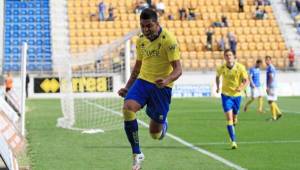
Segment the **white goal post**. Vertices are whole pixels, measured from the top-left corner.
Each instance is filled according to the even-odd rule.
[[[66,128],[75,130],[79,130],[86,133],[92,133],[101,132],[117,128],[123,125],[123,121],[121,115],[122,99],[117,95],[117,91],[129,77],[130,73],[130,60],[132,49],[130,42],[139,32],[139,30],[134,30],[119,39],[118,39],[108,44],[103,45],[95,49],[92,49],[86,52],[75,54],[70,54],[70,56],[63,57],[61,61],[62,64],[57,68],[59,75],[60,83],[61,105],[63,117],[59,118],[57,122],[58,127]]]

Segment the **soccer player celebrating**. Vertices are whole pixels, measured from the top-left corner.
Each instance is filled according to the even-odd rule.
[[[223,78],[222,83],[222,90],[221,94],[222,102],[223,109],[227,120],[227,128],[231,141],[231,148],[236,150],[237,146],[235,135],[235,128],[234,126],[237,122],[237,116],[239,112],[241,100],[241,93],[248,84],[249,81],[247,71],[243,65],[235,61],[235,57],[232,51],[227,48],[224,52],[225,63],[217,68],[216,83],[217,87],[216,92],[219,93],[220,89],[220,81],[221,77]]]
[[[169,109],[169,105],[171,101],[171,94],[173,82],[181,76],[182,72],[179,49],[176,39],[170,32],[160,26],[156,12],[148,8],[143,10],[140,16],[140,23],[142,34],[140,35],[136,45],[137,51],[137,59],[132,71],[131,75],[124,88],[122,88],[117,92],[120,96],[125,97],[123,108],[124,124],[127,137],[131,145],[133,156],[133,164],[132,169],[137,170],[141,168],[141,164],[144,159],[144,155],[141,151],[139,144],[138,129],[138,125],[135,113],[146,105],[146,112],[150,119],[149,131],[152,138],[161,140],[165,135],[168,127],[166,119]]]
[[[268,103],[269,103],[272,115],[272,118],[269,120],[278,120],[282,115],[282,114],[276,102],[277,101],[276,86],[276,70],[274,66],[272,65],[272,61],[270,56],[266,56],[265,58],[265,62],[267,66],[266,73],[266,91],[268,96],[267,97]]]
[[[258,108],[258,112],[261,113],[263,112],[263,95],[261,83],[260,78],[260,68],[262,64],[262,60],[258,59],[254,67],[250,68],[249,72],[249,76],[251,91],[251,96],[250,100],[246,103],[243,110],[246,112],[249,106],[254,100],[254,99],[258,98],[258,103],[259,101]]]

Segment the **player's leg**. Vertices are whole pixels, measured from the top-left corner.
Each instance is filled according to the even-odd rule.
[[[244,107],[243,111],[246,112],[249,106],[254,100],[253,96],[252,98],[251,96],[250,100],[247,101]]]
[[[234,150],[237,146],[236,145],[235,133],[235,129],[234,124],[233,125],[234,119],[232,109],[233,109],[234,101],[231,99],[233,98],[222,94],[221,96],[222,100],[222,104],[225,115],[227,122],[227,130],[231,141],[232,147]]]
[[[171,101],[171,88],[166,87],[164,88],[159,88],[155,86],[153,86],[152,92],[150,95],[147,105],[146,114],[151,118],[149,131],[152,138],[162,140],[164,137],[166,133],[168,128],[167,115],[169,110],[169,106]]]
[[[258,111],[259,113],[263,113],[264,112],[263,109],[263,98],[264,97],[260,96],[258,98]]]
[[[269,100],[268,102],[270,107],[270,109],[272,116],[272,120],[276,120],[277,119],[276,108],[275,109],[274,101]]]
[[[164,124],[156,122],[156,121],[151,119],[150,121],[149,132],[152,138],[155,139],[160,139],[162,136],[163,132],[163,128]]]
[[[282,116],[282,114],[276,102],[277,100],[277,96],[275,90],[276,89],[270,89],[270,92],[268,96],[268,102],[270,106],[270,108],[272,115],[272,120],[276,120]]]
[[[244,112],[246,112],[249,106],[254,100],[255,98],[254,99],[255,94],[253,93],[255,93],[255,89],[253,88],[251,88],[251,96],[250,100],[247,101],[243,109]]]
[[[125,100],[125,102],[123,108],[124,125],[126,134],[129,142],[130,142],[133,154],[139,154],[141,153],[139,145],[138,130],[138,125],[136,117],[136,113],[141,107],[139,103],[138,103],[134,100]]]
[[[239,110],[240,110],[241,100],[242,100],[241,96],[237,96],[239,97],[233,97],[232,100],[233,101],[232,110],[233,124],[235,128],[236,123],[237,125]],[[232,143],[232,149],[236,149],[237,147],[237,145],[235,139],[234,140]],[[235,131],[234,134],[235,136]],[[234,128],[233,130],[235,130]]]
[[[138,128],[138,124],[136,116],[136,112],[138,111],[145,105],[147,98],[148,91],[143,81],[137,80],[135,82],[129,90],[127,96],[125,97],[125,101],[123,107],[124,127],[127,137],[132,149],[133,157],[133,164],[132,169],[136,170],[141,168],[141,164],[144,159],[144,156],[140,149],[139,143]]]

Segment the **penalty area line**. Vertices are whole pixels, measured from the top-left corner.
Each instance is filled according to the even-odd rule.
[[[181,144],[195,151],[202,153],[202,154],[207,156],[224,164],[237,170],[246,170],[246,169],[224,158],[206,150],[192,144],[182,139],[181,138],[170,133],[166,133],[166,137],[167,136]],[[104,106],[94,103],[88,102],[89,104],[94,105],[94,106],[107,111],[111,111],[114,115],[115,114],[122,116],[122,113],[111,109],[107,108]],[[149,125],[145,122],[141,120],[138,120],[138,123],[147,128],[149,128]]]

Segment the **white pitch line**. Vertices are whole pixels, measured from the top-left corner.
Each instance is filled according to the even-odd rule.
[[[300,140],[275,140],[273,141],[240,141],[237,143],[242,144],[249,144],[247,145],[256,144],[283,144],[296,143],[300,143]],[[203,145],[201,146],[208,145],[228,145],[228,143],[224,142],[209,142],[207,143],[197,143],[194,145]]]
[[[166,133],[166,137],[167,136],[176,141],[186,146],[191,149],[199,152],[203,154],[212,158],[213,159],[223,163],[224,164],[237,170],[246,170],[246,169],[234,163],[219,156],[206,150],[196,146],[170,133]],[[97,104],[95,103],[88,102],[88,103],[97,107],[104,110],[109,111],[110,111],[115,114],[122,116],[122,113],[120,112],[115,111],[105,107]],[[139,120],[138,119],[138,123],[147,128],[149,128],[149,125],[143,121]]]

